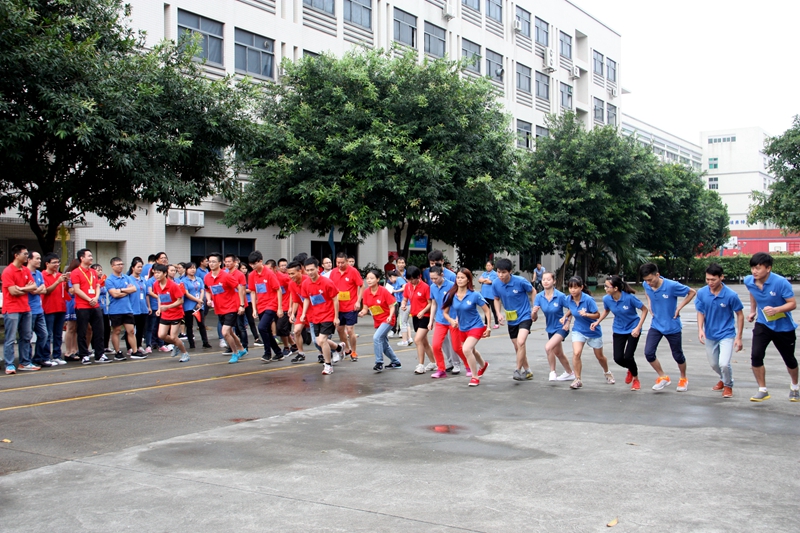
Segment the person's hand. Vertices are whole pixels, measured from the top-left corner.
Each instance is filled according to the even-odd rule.
[[[533,322],[536,322],[538,319],[538,313],[536,312],[532,312],[531,318]]]
[[[155,313],[157,317],[160,317],[161,315],[161,308],[160,308],[155,312],[157,313]]]
[[[491,334],[491,330],[487,327],[484,331],[482,335],[482,338],[488,338]]]
[[[401,310],[404,311],[408,310],[407,309],[407,305],[403,304],[401,306]]]
[[[276,313],[276,314],[278,318],[282,318],[284,315],[285,314],[283,310],[278,310]]]
[[[600,323],[600,321],[594,321],[590,326],[591,331],[595,331],[597,327]]]
[[[778,312],[775,307],[769,306],[767,306],[763,308],[763,310],[764,314],[771,317],[778,313]]]
[[[362,309],[358,314],[359,317],[363,317],[367,314],[367,310],[366,309]]]
[[[734,340],[734,349],[737,353],[743,350],[743,344],[742,340],[738,338]]]
[[[240,316],[245,314],[245,307],[244,307],[240,305],[238,310],[237,313]]]
[[[756,312],[750,312],[752,313],[748,314],[747,320],[752,323],[755,320],[756,316]]]
[[[354,305],[354,309],[355,311],[359,311],[361,308],[362,307],[360,302],[356,302]]]
[[[632,337],[636,338],[640,337],[641,333],[641,327],[636,327],[631,333]]]
[[[704,331],[700,330],[698,332],[698,337],[699,341],[701,344],[705,345],[705,336]]]
[[[333,321],[333,323],[335,327],[339,327],[340,323],[340,319],[337,317],[335,317]]]

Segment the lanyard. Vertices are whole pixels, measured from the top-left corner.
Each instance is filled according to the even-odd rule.
[[[88,277],[81,266],[79,269],[80,271],[86,279],[89,284],[89,289],[93,288],[94,282],[94,277],[93,272],[90,271],[90,275]]]

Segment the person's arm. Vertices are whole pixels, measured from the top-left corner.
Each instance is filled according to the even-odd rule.
[[[277,290],[277,314],[278,318],[279,318],[283,317],[284,313],[283,308],[283,292],[280,286]]]
[[[250,291],[251,299],[252,315],[255,320],[259,320],[258,315],[258,295],[257,291]],[[278,289],[279,294],[281,289]]]
[[[310,297],[306,297],[303,301],[303,307],[302,314],[300,318],[300,322],[305,322],[306,320],[306,316],[309,305],[310,299]]]
[[[697,291],[694,289],[690,288],[687,296],[683,298],[682,302],[677,306],[675,313],[674,318],[679,318],[680,312],[687,304],[693,300],[696,295]]]
[[[701,312],[697,312],[698,336],[699,341],[701,344],[705,344],[705,338],[704,327],[705,315]]]
[[[450,317],[449,311],[450,307],[448,306],[443,308],[443,315],[448,322],[451,326],[452,327],[457,327],[458,324],[457,321]]]
[[[239,283],[238,288],[238,292],[239,296],[240,304],[239,308],[237,312],[239,315],[243,315],[246,309],[246,303],[245,287]]]
[[[736,311],[736,337],[734,341],[734,348],[737,353],[743,349],[743,343],[742,341],[744,325],[744,315],[743,310]]]
[[[785,298],[786,303],[782,305],[777,307],[773,307],[769,306],[763,308],[764,314],[768,316],[773,316],[779,313],[788,313],[796,309],[796,298],[792,297],[790,298]]]
[[[489,337],[491,333],[491,311],[487,303],[482,304],[482,308],[487,319],[487,326],[484,330],[482,337]]]
[[[426,313],[428,313],[431,307],[431,304],[432,300],[428,298],[428,302],[426,306],[417,314],[417,318],[422,319]]]
[[[757,303],[754,297],[751,292],[750,297],[750,312],[748,315],[747,319],[749,322],[753,322],[755,320],[757,312]]]
[[[434,328],[435,319],[435,315],[437,310],[437,303],[435,299],[432,299],[430,309],[430,318],[429,322],[428,329],[431,330]]]
[[[356,301],[354,305],[354,310],[360,310],[361,308],[362,302],[363,288],[363,284],[362,286],[358,286],[357,291],[357,297]]]
[[[539,308],[534,305],[537,293],[534,287],[532,291],[529,295],[531,310],[531,320],[535,323],[538,319],[538,314]],[[498,313],[498,317],[500,316]]]
[[[46,287],[45,289],[45,293],[43,294],[48,294],[54,290],[60,285],[66,281],[67,279],[67,275],[68,274],[64,273],[57,277],[55,282],[51,285]]]
[[[610,310],[604,308],[603,312],[601,313],[600,314],[596,321],[591,324],[590,328],[593,332],[599,324],[607,317],[610,312]]]
[[[340,325],[339,312],[339,304],[338,297],[334,297],[333,302],[335,313],[333,322],[335,327],[337,327]]]
[[[501,310],[501,302],[500,298],[495,297],[493,303],[496,312],[498,317],[498,325],[502,325],[504,323],[505,319],[504,315]]]
[[[637,326],[631,333],[632,337],[638,338],[641,334],[642,328],[645,321],[646,316],[648,313],[648,307],[643,304],[641,310],[641,315],[639,323]]]

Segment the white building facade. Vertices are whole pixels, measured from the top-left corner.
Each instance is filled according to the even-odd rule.
[[[699,171],[702,169],[703,151],[701,146],[683,139],[633,117],[623,113],[621,120],[620,131],[622,135],[635,137],[643,145],[652,147],[653,152],[665,163],[680,163]]]

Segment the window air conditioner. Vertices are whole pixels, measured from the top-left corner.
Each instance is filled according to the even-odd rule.
[[[545,48],[544,53],[543,66],[545,70],[550,72],[555,71],[556,67],[555,58],[555,53],[553,49],[548,47],[549,48]]]
[[[170,209],[166,216],[166,226],[183,226],[185,218],[184,217],[184,210],[176,210]]]
[[[450,20],[456,17],[456,8],[454,0],[447,0],[443,8],[443,18],[446,20]]]
[[[186,225],[194,227],[204,227],[204,211],[190,211],[186,210]]]
[[[575,64],[572,68],[571,77],[572,79],[576,79],[580,78],[581,74],[580,67],[576,65]]]
[[[515,19],[514,22],[514,29],[516,33],[521,33],[522,31],[522,21],[519,19]]]

